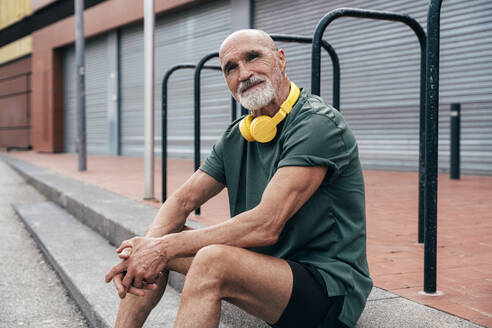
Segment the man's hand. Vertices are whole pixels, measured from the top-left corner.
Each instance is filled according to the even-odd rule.
[[[160,242],[162,238],[136,237],[129,240],[124,241],[117,250],[123,261],[115,265],[106,275],[106,283],[113,281],[120,297],[124,298],[127,292],[141,297],[145,294],[143,289],[154,289],[158,286],[153,283],[160,276],[162,271],[165,267],[168,259]]]

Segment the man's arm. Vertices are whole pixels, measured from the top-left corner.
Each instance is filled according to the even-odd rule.
[[[285,224],[315,192],[321,184],[327,172],[327,167],[306,167],[292,166],[279,168],[265,190],[259,205],[236,216],[231,220],[203,229],[171,234],[161,239],[170,259],[177,257],[189,256],[193,255],[202,247],[213,244],[222,244],[245,248],[267,246],[276,243]]]
[[[171,259],[182,257],[192,256],[203,247],[214,244],[222,244],[245,248],[271,245],[276,242],[285,224],[315,192],[322,182],[327,171],[326,167],[293,167],[280,168],[269,183],[263,194],[260,204],[251,210],[244,212],[225,222],[204,229],[172,233],[159,238],[134,238],[123,242],[118,250],[119,252],[126,247],[133,247],[132,256],[127,260],[113,267],[106,276],[106,280],[110,281],[112,277],[122,272],[127,272],[122,283],[126,286],[131,286],[133,281],[140,283],[142,281],[153,282],[158,273],[164,269],[167,262]],[[194,206],[181,206],[189,210],[203,199],[193,201]],[[165,231],[161,226],[155,225],[155,231]]]
[[[146,237],[160,237],[170,233],[181,231],[183,229],[187,216],[195,209],[220,192],[225,186],[201,170],[197,170],[171,197],[170,196],[161,207],[152,223],[148,228],[145,234]]]

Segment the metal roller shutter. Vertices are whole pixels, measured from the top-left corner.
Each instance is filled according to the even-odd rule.
[[[155,152],[160,155],[161,129],[161,87],[162,79],[167,70],[176,64],[187,63],[197,63],[206,54],[217,51],[224,38],[230,33],[231,20],[229,1],[214,1],[156,19],[155,38]],[[142,23],[123,29],[121,35],[121,79],[122,155],[143,155],[143,132],[143,26]],[[169,156],[176,157],[192,158],[194,134],[193,125],[193,69],[176,71],[169,80],[168,101],[168,148]],[[202,110],[201,131],[202,139],[201,143],[202,157],[207,155],[212,145],[221,135],[230,121],[230,96],[221,72],[203,70],[202,74],[201,105]],[[211,60],[208,64],[218,64],[218,60]]]
[[[341,67],[341,110],[358,139],[362,163],[367,168],[416,170],[418,158],[419,65],[420,51],[417,39],[411,30],[403,24],[350,18],[343,18],[333,21],[325,32],[324,39],[332,45],[339,55]],[[449,108],[451,103],[458,102],[462,104],[461,158],[462,173],[492,175],[492,2],[485,0],[443,2],[441,24],[439,170],[449,170]],[[320,0],[288,2],[279,0],[254,0],[254,26],[270,33],[298,34],[312,37],[317,22],[328,12],[339,7],[352,7],[396,12],[409,15],[417,20],[426,29],[428,1],[324,1]],[[300,85],[310,89],[310,46],[280,44],[286,51],[289,76]],[[331,65],[327,56],[322,54],[322,97],[331,102]]]
[[[63,56],[63,78],[64,82],[63,99],[63,105],[64,111],[63,115],[64,119],[64,151],[72,153],[76,151],[77,125],[77,115],[75,106],[75,55],[74,46],[65,48]]]
[[[88,40],[86,44],[85,62],[86,70],[86,118],[87,150],[88,154],[108,154],[107,116],[107,80],[109,72],[109,66],[107,60],[107,46],[106,37],[99,37],[97,38]],[[65,50],[63,63],[64,67],[64,151],[69,152],[76,152],[77,125],[77,120],[75,92],[75,50],[74,46],[70,46]]]

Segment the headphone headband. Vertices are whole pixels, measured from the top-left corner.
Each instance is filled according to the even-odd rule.
[[[288,97],[286,99],[281,105],[279,110],[272,118],[275,123],[275,124],[279,124],[290,112],[292,108],[298,99],[300,94],[300,89],[292,82],[290,82],[290,89]]]

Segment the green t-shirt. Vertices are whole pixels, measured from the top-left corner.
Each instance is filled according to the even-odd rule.
[[[227,186],[230,206],[231,217],[257,206],[268,183],[279,168],[286,166],[326,166],[328,171],[321,185],[308,201],[287,221],[276,244],[270,246],[254,248],[252,250],[276,257],[310,264],[317,268],[325,282],[329,296],[345,295],[344,303],[339,319],[349,326],[354,326],[362,312],[368,295],[372,287],[366,256],[366,229],[364,183],[355,138],[339,112],[324,102],[321,98],[311,95],[303,90],[297,102],[285,120],[279,124],[277,134],[273,140],[267,143],[247,142],[239,132],[239,120],[232,123],[221,138],[213,147],[211,153],[200,169]]]

